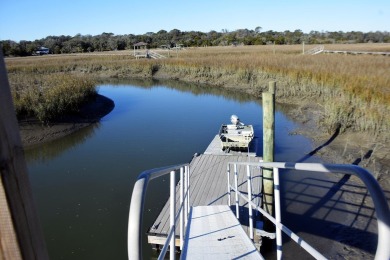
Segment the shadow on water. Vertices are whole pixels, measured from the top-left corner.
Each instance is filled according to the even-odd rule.
[[[89,126],[85,127],[70,135],[65,138],[61,138],[50,142],[39,145],[39,150],[35,147],[25,150],[25,154],[26,160],[30,163],[35,162],[43,162],[51,160],[59,156],[66,151],[70,150],[75,147],[82,144],[87,140],[92,137],[99,128],[99,123],[96,123]]]
[[[59,126],[59,130],[63,126],[62,132],[73,131],[72,129],[77,124],[84,124],[86,126],[79,129],[71,134],[66,136],[66,138],[62,138],[56,139],[50,142],[37,145],[27,148],[25,152],[27,162],[40,161],[42,162],[51,160],[59,156],[64,152],[76,146],[83,144],[88,139],[92,137],[99,128],[99,121],[113,110],[115,106],[113,100],[98,94],[91,100],[80,107],[77,114],[69,113],[71,114],[65,114],[50,123]],[[47,126],[45,127],[49,128],[52,126]]]

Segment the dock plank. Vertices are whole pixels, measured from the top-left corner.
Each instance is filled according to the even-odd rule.
[[[182,259],[211,259],[215,260],[220,259],[236,259],[240,258],[251,259],[264,259],[257,250],[253,243],[246,234],[238,221],[230,209],[227,205],[219,205],[215,206],[198,206],[193,208],[191,212],[190,222],[188,233],[189,234],[185,240],[184,247],[182,254]]]
[[[204,162],[203,167],[200,172],[194,171],[193,173],[197,179],[196,185],[191,186],[190,198],[191,202],[195,205],[202,205],[207,198],[207,196],[209,189],[203,189],[203,192],[198,192],[204,187],[213,182],[213,177],[215,177],[215,174],[213,174],[214,166],[218,163],[217,161],[217,157],[208,155],[203,157],[205,158]],[[191,178],[190,176],[190,180],[191,182]]]

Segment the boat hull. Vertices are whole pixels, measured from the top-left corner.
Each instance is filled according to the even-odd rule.
[[[221,145],[223,150],[229,148],[236,148],[241,149],[243,148],[248,149],[249,145],[253,139],[254,135],[253,125],[222,125],[219,132],[219,137],[221,141]]]

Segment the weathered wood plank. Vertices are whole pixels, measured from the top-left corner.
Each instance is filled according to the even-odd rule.
[[[0,52],[0,170],[2,181],[1,185],[5,193],[10,215],[2,215],[0,226],[0,245],[1,255],[8,259],[16,259],[21,255],[25,259],[48,259],[45,243],[32,197],[32,193],[28,177],[26,164],[24,158],[24,154],[13,104],[2,53]],[[9,221],[13,222],[14,229],[9,227]],[[14,252],[19,247],[21,252]]]
[[[216,163],[217,163],[217,159],[215,156],[207,155],[206,154],[206,158],[203,170],[199,173],[195,172],[199,175],[199,180],[193,190],[191,194],[192,194],[192,201],[193,205],[200,205],[204,203],[207,198],[207,194],[209,190],[208,187],[211,182],[212,184],[213,176],[214,178],[213,172],[213,168]]]
[[[209,189],[209,192],[207,200],[201,205],[218,205],[227,204],[226,193],[227,195],[227,177],[226,173],[227,163],[226,156],[225,159],[221,161],[221,159],[219,162],[217,167],[214,172],[215,179],[213,183],[218,184],[213,187]],[[224,198],[226,202],[224,204]]]
[[[0,237],[0,259],[22,259],[21,254],[18,243],[15,230],[13,225],[11,213],[8,204],[3,184],[1,177],[0,179]]]
[[[160,213],[155,221],[149,231],[149,233],[164,234],[165,236],[168,232],[169,228],[169,208],[170,206],[169,199],[164,205]],[[204,161],[204,158],[197,156],[192,159],[190,167],[191,171],[195,171],[200,168]],[[176,208],[178,208],[179,202],[179,196],[178,187],[176,187],[176,199],[177,197],[176,204]]]

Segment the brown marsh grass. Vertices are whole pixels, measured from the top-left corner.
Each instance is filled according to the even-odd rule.
[[[312,56],[302,54],[302,45],[284,46],[265,45],[261,46],[192,48],[177,52],[173,51],[169,53],[170,58],[158,60],[136,60],[131,56],[132,51],[113,52],[102,55],[67,55],[10,59],[6,60],[8,70],[10,75],[35,74],[76,73],[86,75],[110,77],[136,77],[149,78],[155,76],[173,78],[194,82],[206,83],[220,87],[234,88],[258,96],[267,88],[267,82],[274,79],[278,82],[277,95],[280,100],[292,100],[298,103],[300,99],[307,99],[323,108],[324,116],[320,122],[330,130],[340,126],[342,130],[351,129],[355,131],[371,131],[377,133],[383,133],[390,130],[390,57],[373,55],[355,55],[323,54]],[[325,45],[325,49],[334,50],[384,51],[390,52],[390,44],[346,44],[344,45]],[[305,45],[306,50],[316,46]],[[168,52],[161,52],[161,54],[168,56]]]
[[[42,122],[47,122],[57,118],[67,113],[77,112],[80,105],[96,94],[95,85],[93,81],[88,77],[81,77],[76,75],[64,74],[37,74],[27,73],[23,74],[10,74],[9,76],[14,104],[18,118],[34,116]]]

